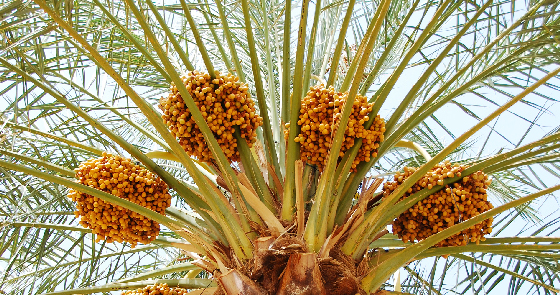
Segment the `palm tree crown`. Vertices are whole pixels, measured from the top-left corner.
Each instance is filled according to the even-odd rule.
[[[2,103],[0,145],[1,291],[10,294],[85,294],[129,290],[127,294],[174,294],[301,294],[360,294],[553,294],[559,293],[557,215],[554,193],[558,187],[560,136],[557,121],[560,62],[560,5],[559,1],[425,0],[226,1],[222,0],[136,1],[85,0],[81,1],[0,0],[0,76]]]

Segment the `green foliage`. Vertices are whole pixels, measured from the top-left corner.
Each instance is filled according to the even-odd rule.
[[[314,1],[190,1],[160,2],[99,0],[37,1],[0,1],[0,175],[0,290],[10,294],[36,294],[81,288],[70,292],[108,292],[112,287],[127,288],[149,278],[170,280],[192,287],[208,286],[209,272],[177,282],[195,268],[180,249],[220,241],[242,259],[252,257],[252,221],[265,225],[255,210],[259,207],[237,186],[254,186],[260,199],[281,220],[291,222],[296,202],[296,166],[300,145],[292,140],[298,133],[299,103],[310,85],[321,81],[350,92],[350,101],[359,93],[375,102],[369,124],[378,113],[387,121],[387,130],[377,158],[357,166],[359,171],[351,173],[331,158],[321,178],[304,178],[304,200],[314,200],[304,238],[312,250],[319,251],[333,230],[333,222],[340,226],[361,187],[364,177],[390,178],[404,167],[438,163],[445,159],[479,168],[492,176],[491,201],[506,210],[495,216],[494,235],[485,242],[460,249],[430,248],[446,231],[421,243],[405,244],[389,234],[369,244],[407,205],[394,206],[401,195],[431,167],[426,165],[391,196],[366,213],[363,223],[351,237],[354,258],[381,253],[363,285],[374,291],[380,287],[392,290],[397,284],[387,278],[401,266],[403,292],[415,294],[475,293],[516,294],[553,294],[559,286],[558,211],[553,193],[560,178],[559,143],[558,107],[560,51],[560,4],[556,1],[394,1],[386,0]],[[67,190],[73,180],[73,169],[86,159],[99,156],[104,150],[136,159],[173,186],[173,207],[161,221],[167,224],[154,244],[134,248],[116,243],[96,243],[90,231],[79,226]],[[241,145],[248,185],[233,172],[240,164],[229,164],[179,77],[191,69],[230,72],[246,82],[265,122],[259,133],[260,150]],[[166,96],[172,80],[178,87],[217,160],[215,165],[203,165],[188,157],[167,129],[155,107],[161,96]],[[416,143],[434,159],[398,144],[404,139]],[[333,133],[335,152],[344,139],[342,132]],[[151,159],[149,151],[161,151],[170,157]],[[288,142],[284,142],[284,123],[290,123]],[[545,200],[521,201],[550,192]],[[200,255],[215,255],[205,245]],[[307,176],[316,173],[309,165],[303,172]],[[136,211],[148,210],[120,201]],[[346,122],[350,114],[347,108],[340,121]],[[421,199],[430,193],[424,190],[414,197]],[[352,163],[351,149],[343,161]],[[101,198],[111,197],[91,190]]]

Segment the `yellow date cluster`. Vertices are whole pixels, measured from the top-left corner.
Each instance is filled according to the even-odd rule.
[[[217,71],[213,80],[208,73],[194,71],[188,73],[187,77],[182,77],[183,82],[208,125],[221,148],[230,162],[240,160],[236,139],[233,135],[235,131],[234,126],[239,126],[241,137],[245,139],[250,147],[256,140],[256,129],[263,124],[262,118],[256,113],[254,101],[249,97],[248,86],[238,80],[240,79],[230,74],[224,75]],[[176,86],[172,84],[170,88],[171,92],[167,97],[162,97],[159,106],[163,113],[162,118],[187,153],[205,162],[211,162],[213,157],[201,131],[195,122]]]
[[[165,209],[171,205],[171,196],[168,192],[167,184],[154,174],[141,166],[132,163],[130,159],[103,153],[102,158],[90,159],[82,163],[75,170],[79,183],[95,188],[132,202],[159,213],[165,215]],[[77,203],[76,218],[81,216],[80,225],[92,229],[93,233],[97,234],[97,242],[104,239],[108,242],[130,242],[134,248],[138,242],[145,244],[149,243],[155,239],[159,233],[160,227],[158,223],[139,214],[90,195],[74,190],[70,190],[67,196]]]
[[[491,182],[487,175],[482,172],[478,171],[454,183],[447,185],[442,189],[419,202],[403,213],[392,223],[393,233],[397,235],[405,242],[420,241],[447,228],[478,215],[493,208],[492,204],[487,200],[487,189]],[[444,163],[437,165],[405,193],[401,200],[425,188],[430,189],[437,185],[444,185],[443,180],[447,178],[460,177],[466,167],[458,164],[452,165],[448,160]],[[491,233],[493,218],[489,218],[438,243],[436,247],[465,245],[471,242],[485,241],[484,235]],[[404,180],[415,172],[416,168],[405,167],[403,173],[397,173],[394,177],[394,181],[385,183],[383,188],[384,196],[390,195]]]
[[[317,166],[320,171],[324,169],[333,139],[335,129],[338,128],[344,105],[348,97],[348,93],[336,92],[332,86],[325,88],[322,84],[311,87],[302,101],[298,123],[301,128],[300,134],[295,137],[295,141],[301,144],[300,148],[301,160]],[[368,103],[366,97],[358,95],[355,99],[350,117],[344,133],[344,139],[339,154],[339,158],[354,145],[356,139],[361,138],[362,144],[352,164],[351,171],[355,171],[358,164],[363,161],[369,162],[372,158],[377,156],[378,144],[384,140],[385,124],[384,120],[378,115],[369,129],[364,128],[365,123],[370,119],[368,115],[372,111],[373,103]],[[285,138],[288,138],[290,123],[286,124]]]
[[[175,287],[170,287],[166,284],[156,284],[154,285],[150,285],[143,288],[140,288],[136,290],[132,290],[120,293],[123,295],[179,295],[188,294],[188,290],[183,288]]]

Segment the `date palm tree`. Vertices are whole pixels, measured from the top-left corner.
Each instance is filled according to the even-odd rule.
[[[0,77],[2,102],[0,150],[1,292],[8,294],[90,294],[135,289],[158,283],[187,289],[194,294],[502,294],[558,294],[560,286],[558,212],[553,193],[558,190],[560,135],[557,124],[560,62],[560,5],[559,1],[425,0],[208,1],[16,0],[0,2]],[[206,113],[199,107],[182,77],[195,70],[205,73],[212,79],[221,73],[234,75],[247,87],[262,121],[253,144],[234,131],[239,159],[229,162]],[[486,192],[494,207],[419,239],[400,239],[394,221],[424,200],[482,172],[493,179]],[[171,205],[163,215],[130,200],[76,181],[76,170],[82,161],[116,153],[153,172],[170,187]],[[76,204],[68,197],[70,189],[129,210],[161,224],[161,232],[152,242],[137,246],[100,239],[75,216]],[[330,130],[329,143],[320,167],[302,152],[319,152],[301,138],[309,126],[301,116],[322,110],[305,109],[308,90],[330,87],[345,98]],[[170,84],[196,124],[200,143],[210,151],[211,162],[190,156],[161,117],[160,98],[169,96]],[[382,134],[373,144],[363,137],[352,138],[345,130],[354,123],[353,106],[362,103],[370,106],[359,124],[367,129],[375,123]],[[494,217],[493,232],[485,238],[455,246],[441,246],[441,242]],[[424,188],[417,184],[438,165],[447,161],[461,166],[463,171]],[[362,162],[352,166],[362,146],[373,145]],[[398,180],[390,191],[381,183]]]

